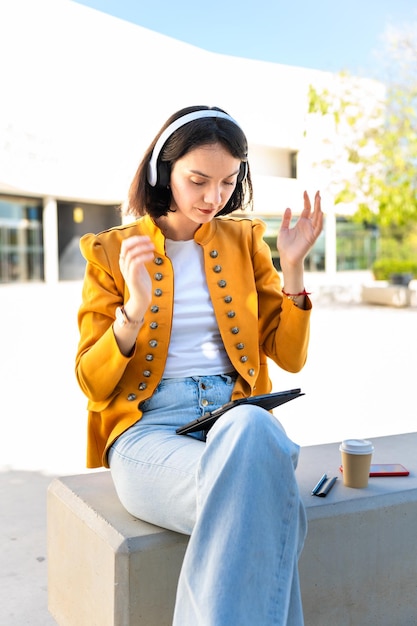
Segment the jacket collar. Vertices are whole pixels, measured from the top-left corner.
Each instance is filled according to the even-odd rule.
[[[218,218],[214,218],[214,219],[207,223],[201,225],[199,229],[196,232],[194,236],[194,240],[198,243],[203,246],[209,242],[214,236],[217,230],[218,224]]]
[[[156,250],[160,254],[165,254],[165,237],[157,224],[153,220],[149,214],[145,214],[141,219],[144,228],[144,232],[154,241]],[[215,218],[207,223],[200,226],[197,230],[194,236],[194,240],[201,245],[207,244],[214,236],[217,230],[218,222],[218,218]]]

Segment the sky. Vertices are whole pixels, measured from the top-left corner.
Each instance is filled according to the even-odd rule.
[[[378,77],[383,36],[389,26],[402,28],[411,22],[417,23],[417,0],[74,0],[79,3],[212,52],[333,72],[347,71],[358,76]]]

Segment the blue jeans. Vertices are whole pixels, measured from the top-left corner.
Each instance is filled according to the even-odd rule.
[[[256,406],[239,406],[225,413],[209,431],[206,442],[203,433],[192,436],[179,436],[174,432],[177,427],[228,402],[235,379],[225,375],[162,380],[152,398],[144,403],[142,419],[119,437],[110,450],[109,459],[112,476],[121,502],[132,515],[154,524],[191,535],[179,579],[173,626],[273,626],[303,626],[303,618],[298,576],[298,560],[306,533],[306,518],[294,473],[300,449],[286,435],[278,420],[268,412]]]

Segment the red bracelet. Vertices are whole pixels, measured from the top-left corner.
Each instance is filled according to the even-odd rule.
[[[307,292],[305,289],[301,292],[293,294],[291,294],[287,293],[282,287],[282,292],[286,297],[291,298],[300,296],[304,296],[311,295],[311,292]]]

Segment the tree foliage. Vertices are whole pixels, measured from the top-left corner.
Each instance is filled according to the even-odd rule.
[[[378,226],[382,234],[383,246],[397,250],[382,250],[382,254],[392,254],[404,256],[417,252],[416,236],[417,230],[417,22],[401,29],[390,28],[385,35],[384,57],[385,91],[382,98],[363,95],[363,84],[359,87],[352,76],[340,75],[332,91],[310,87],[309,100],[309,113],[333,117],[335,135],[344,149],[324,165],[345,172],[338,182],[336,202],[354,202],[356,206],[355,219]],[[345,160],[343,168],[334,167],[340,158]]]

